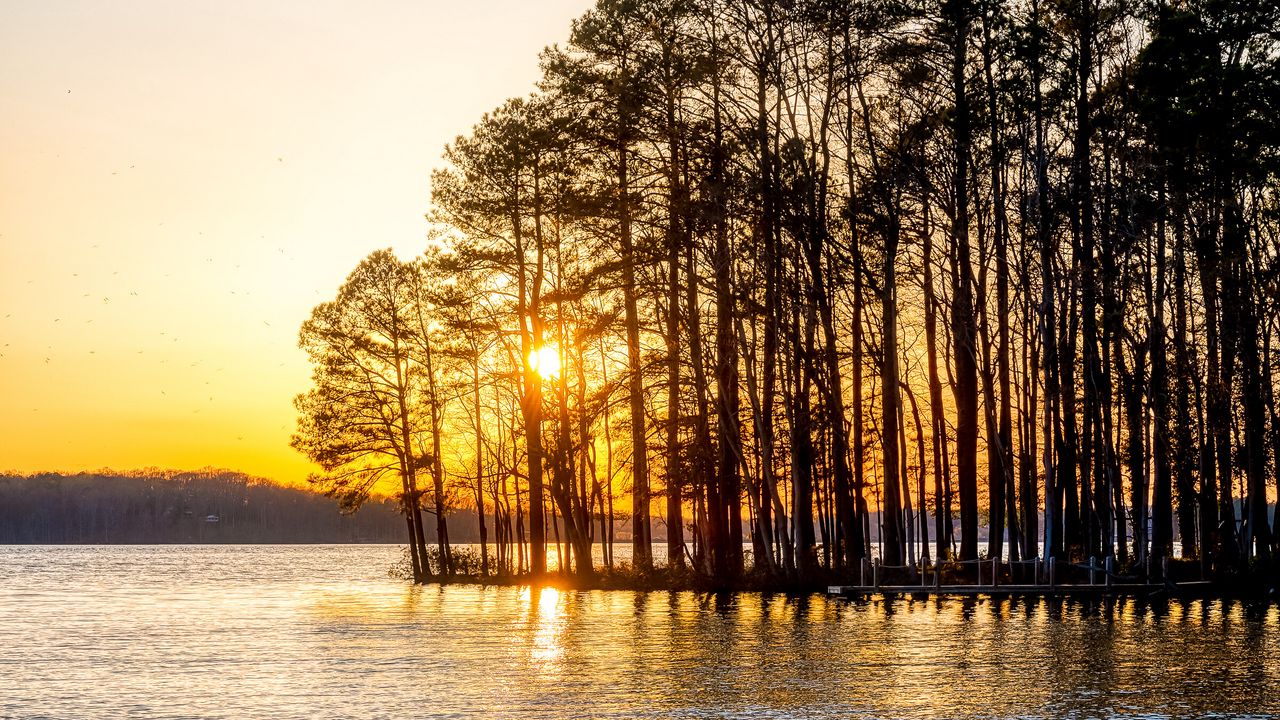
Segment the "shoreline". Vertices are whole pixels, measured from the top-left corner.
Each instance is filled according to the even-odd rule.
[[[1053,585],[1010,582],[996,585],[967,583],[957,574],[944,575],[949,582],[863,585],[845,576],[832,573],[815,573],[813,578],[804,581],[747,573],[734,582],[717,582],[687,571],[675,574],[659,567],[648,573],[637,573],[627,568],[622,571],[598,571],[587,576],[548,572],[536,577],[528,573],[479,575],[475,574],[435,575],[415,581],[414,585],[553,588],[566,591],[686,592],[712,594],[762,593],[794,596],[815,594],[857,600],[873,597],[926,599],[946,597],[963,598],[967,597],[1098,600],[1128,598],[1153,602],[1173,600],[1223,600],[1265,605],[1280,604],[1280,589],[1266,582],[1264,574],[1209,579],[1143,583],[1061,583]]]

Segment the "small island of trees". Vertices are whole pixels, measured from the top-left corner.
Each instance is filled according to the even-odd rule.
[[[313,481],[354,509],[379,488],[392,487],[401,501],[415,579],[458,575],[446,519],[463,508],[477,516],[483,577],[536,578],[546,573],[548,549],[562,558],[559,571],[586,579],[620,570],[614,547],[626,542],[632,571],[731,587],[751,581],[788,587],[856,577],[869,556],[890,567],[1004,558],[1103,559],[1150,580],[1174,556],[1206,578],[1277,582],[1275,504],[1280,451],[1280,7],[1269,0],[836,2],[821,0],[603,0],[573,24],[569,42],[544,51],[538,92],[503,103],[450,145],[432,180],[428,250],[413,260],[375,251],[301,328],[301,345],[314,363],[314,387],[300,398],[295,446],[322,468]],[[433,515],[435,548],[423,527]]]

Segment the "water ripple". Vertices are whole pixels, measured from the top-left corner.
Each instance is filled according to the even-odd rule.
[[[394,546],[121,546],[113,547],[0,547],[0,718],[363,718],[444,717],[594,718],[1259,717],[1280,716],[1280,616],[1274,607],[1257,616],[1232,602],[1165,603],[966,599],[834,601],[821,597],[558,591],[552,589],[408,586],[385,575],[400,551]]]

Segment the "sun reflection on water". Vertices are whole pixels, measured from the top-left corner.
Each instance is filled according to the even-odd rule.
[[[540,587],[531,589],[526,587],[521,590],[521,600],[529,607],[530,647],[529,658],[532,665],[545,675],[557,675],[559,670],[559,661],[565,652],[562,639],[565,623],[565,614],[561,591],[551,587]]]

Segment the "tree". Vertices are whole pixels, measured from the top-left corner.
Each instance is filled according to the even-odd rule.
[[[432,434],[434,405],[426,397],[424,367],[413,355],[414,318],[413,294],[416,283],[413,266],[399,261],[391,250],[376,251],[359,264],[340,289],[336,300],[318,305],[300,330],[299,343],[313,364],[313,388],[295,400],[299,413],[298,430],[290,443],[320,467],[324,473],[313,476],[311,481],[352,508],[362,505],[385,476],[399,475],[401,504],[407,520],[414,574],[419,579],[429,574],[417,479],[419,470],[439,465],[435,456],[422,452],[424,437]]]

